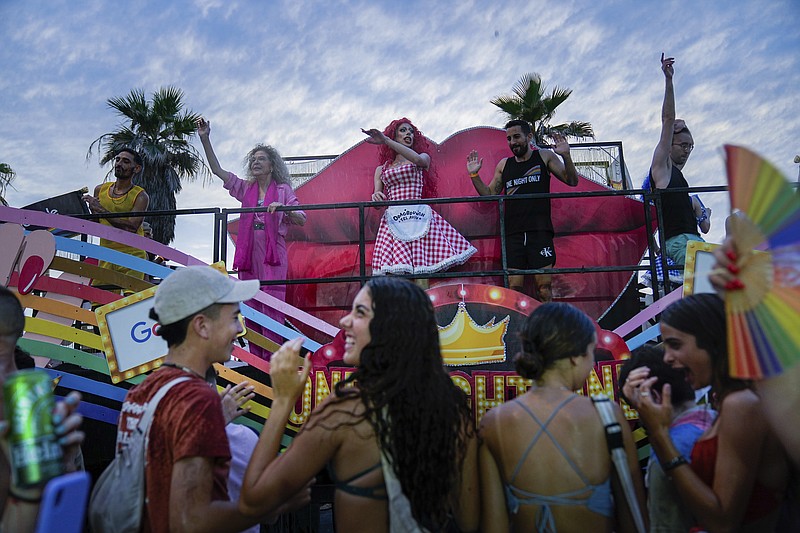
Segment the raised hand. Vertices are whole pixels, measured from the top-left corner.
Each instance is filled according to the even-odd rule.
[[[483,159],[479,157],[477,150],[472,150],[467,157],[467,170],[470,175],[477,174],[482,167]]]
[[[653,396],[652,391],[652,386],[659,378],[653,377],[644,381],[640,386],[637,394],[638,398],[636,408],[642,422],[648,430],[648,433],[653,434],[660,429],[665,430],[670,426],[672,419],[671,388],[669,384],[664,384],[662,388],[662,395],[659,403]]]
[[[79,431],[82,421],[82,416],[77,410],[81,400],[81,394],[72,390],[63,401],[57,401],[54,409],[53,420],[56,435],[62,448],[65,472],[73,472],[82,467],[82,460],[80,447],[84,440],[85,436],[84,432]]]
[[[716,261],[714,267],[709,274],[709,280],[712,285],[718,292],[722,293],[727,290],[742,290],[745,286],[738,276],[740,269],[740,262],[733,238],[729,236],[725,240],[722,246],[715,248],[712,252]]]
[[[662,51],[661,58],[661,66],[662,70],[667,78],[672,78],[674,74],[674,66],[675,59],[672,57],[666,58]]]
[[[299,372],[297,363],[303,341],[303,337],[298,337],[283,344],[278,351],[274,353],[270,361],[270,377],[275,400],[279,398],[288,399],[293,403],[303,391],[311,368],[310,355],[305,358],[303,370]]]
[[[226,424],[238,417],[249,412],[252,407],[244,405],[248,402],[255,396],[254,387],[250,385],[248,381],[243,381],[234,386],[228,385],[220,394],[223,412]]]
[[[554,147],[553,149],[555,153],[563,157],[570,155],[570,146],[565,136],[559,133],[555,133],[551,134],[554,141]]]
[[[373,128],[368,130],[360,129],[363,133],[369,136],[366,140],[367,143],[379,145],[383,144],[387,144],[388,138],[379,130]]]
[[[206,136],[210,135],[211,128],[210,127],[210,121],[207,121],[204,117],[200,117],[196,122],[196,128],[198,135],[202,136]]]
[[[650,371],[648,367],[643,366],[631,370],[627,377],[623,388],[623,392],[628,400],[630,406],[636,409],[639,405],[639,388],[649,377],[649,373]]]

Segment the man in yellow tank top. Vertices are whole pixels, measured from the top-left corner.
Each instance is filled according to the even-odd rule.
[[[87,195],[83,197],[93,213],[118,213],[138,211],[142,212],[146,211],[149,205],[149,197],[144,189],[132,183],[132,177],[142,170],[142,160],[139,154],[132,149],[124,148],[118,151],[114,159],[114,174],[117,181],[104,183],[95,187],[93,196]],[[143,216],[100,219],[100,223],[143,235]],[[100,244],[108,248],[146,259],[146,251],[105,239],[101,239]],[[144,274],[109,262],[100,261],[99,266],[119,272],[139,279],[143,279]],[[93,282],[93,285],[103,284]]]

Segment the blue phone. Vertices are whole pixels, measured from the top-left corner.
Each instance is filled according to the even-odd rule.
[[[45,487],[37,521],[36,533],[81,533],[84,529],[85,514],[88,502],[90,483],[90,475],[86,472],[80,471],[52,478]]]

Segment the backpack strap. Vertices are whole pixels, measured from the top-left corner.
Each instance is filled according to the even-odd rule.
[[[642,533],[646,532],[645,524],[634,489],[632,477],[628,464],[622,436],[622,429],[616,418],[611,401],[606,395],[593,395],[592,400],[603,423],[608,447],[624,493],[638,532]]]
[[[147,444],[149,439],[149,432],[152,421],[159,403],[174,386],[190,379],[187,375],[175,379],[163,385],[156,393],[147,404],[147,406],[138,424],[136,429],[140,434],[144,434],[144,440],[145,444],[144,449],[146,455]]]

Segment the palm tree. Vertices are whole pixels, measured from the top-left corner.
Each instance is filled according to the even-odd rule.
[[[8,164],[4,163],[0,163],[0,204],[8,207],[8,204],[4,197],[6,189],[8,188],[16,176],[15,171]]]
[[[134,183],[143,187],[150,196],[149,210],[176,210],[176,196],[182,189],[182,179],[193,181],[199,174],[208,175],[208,171],[198,151],[186,140],[195,134],[195,123],[199,115],[190,111],[184,111],[183,92],[176,87],[164,87],[153,93],[151,101],[147,102],[143,89],[134,89],[127,96],[108,99],[106,104],[129,122],[120,126],[116,131],[102,135],[90,144],[87,159],[91,157],[93,148],[103,151],[100,161],[101,167],[113,159],[117,150],[126,147],[136,150],[143,159],[145,169],[133,178]],[[175,216],[147,217],[153,231],[153,238],[161,243],[168,244],[174,240]]]
[[[492,104],[500,108],[507,116],[509,120],[519,119],[527,121],[532,127],[536,144],[542,145],[546,137],[552,137],[552,133],[559,133],[565,136],[580,139],[595,137],[590,123],[584,122],[573,122],[551,126],[550,122],[554,115],[556,108],[566,100],[571,94],[573,90],[556,87],[545,97],[546,88],[543,84],[540,75],[536,73],[527,73],[514,85],[512,95],[503,95],[491,100]]]

